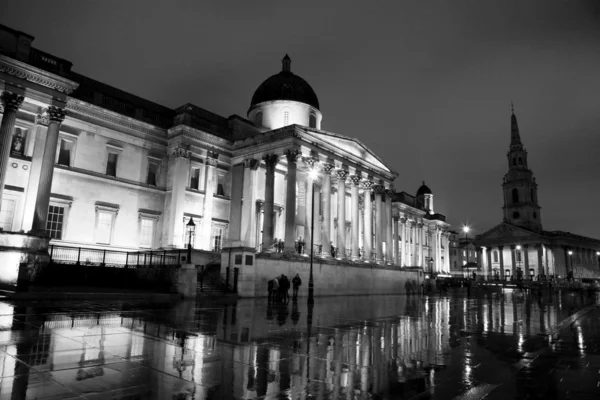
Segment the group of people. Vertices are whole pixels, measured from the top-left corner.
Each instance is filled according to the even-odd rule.
[[[278,303],[282,303],[286,304],[289,303],[289,290],[291,286],[293,289],[293,299],[296,299],[298,295],[298,290],[302,283],[301,279],[298,274],[290,281],[286,275],[282,274],[280,276],[268,281],[268,298],[269,302]]]

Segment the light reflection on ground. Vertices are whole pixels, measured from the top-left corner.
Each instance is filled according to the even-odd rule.
[[[593,391],[598,377],[585,374],[600,367],[600,343],[597,333],[600,323],[595,309],[559,330],[552,330],[556,324],[593,302],[592,297],[576,294],[530,294],[514,291],[510,293],[481,293],[466,298],[466,292],[454,292],[442,297],[402,296],[318,298],[314,307],[309,307],[304,299],[285,305],[268,305],[266,299],[244,300],[231,304],[185,302],[162,306],[125,302],[53,302],[14,304],[0,302],[0,399],[250,399],[254,398],[329,399],[409,399],[419,395],[433,399],[474,398],[521,398],[528,394],[550,398],[550,394],[579,389],[579,398],[600,393]],[[564,386],[574,375],[578,379],[573,388]],[[581,376],[589,380],[588,386],[582,383]]]

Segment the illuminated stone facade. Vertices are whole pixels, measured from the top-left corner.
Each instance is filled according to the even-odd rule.
[[[510,279],[522,277],[523,279],[552,278],[562,279],[571,277],[577,279],[600,278],[600,240],[561,231],[551,231],[543,230],[540,209],[538,201],[536,180],[528,166],[527,152],[522,143],[516,117],[513,112],[511,119],[511,143],[507,154],[509,170],[503,180],[504,204],[504,219],[502,223],[477,237],[475,243],[478,247],[478,263],[484,276],[497,279]]]
[[[30,46],[34,37],[0,26],[0,89],[3,103],[0,154],[2,198],[0,222],[4,231],[48,233],[55,244],[124,250],[183,248],[189,241],[185,226],[192,217],[197,227],[191,241],[194,248],[214,253],[228,247],[251,248],[258,252],[298,252],[300,242],[306,255],[311,238],[320,256],[344,260],[427,267],[434,271],[448,270],[446,217],[433,213],[433,194],[415,197],[393,191],[393,182],[397,174],[359,140],[321,129],[322,116],[316,96],[306,81],[291,72],[291,59],[284,57],[281,72],[264,81],[253,96],[247,119],[235,115],[225,118],[188,103],[176,109],[168,109],[71,71],[71,63]],[[311,229],[311,204],[315,205],[314,229]]]

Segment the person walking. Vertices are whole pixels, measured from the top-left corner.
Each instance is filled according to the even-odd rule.
[[[273,302],[275,302],[279,301],[280,289],[279,281],[277,277],[272,280],[273,284],[272,286],[273,298]]]
[[[301,279],[299,276],[299,274],[295,274],[297,275],[292,279],[293,291],[293,299],[297,299],[298,294],[298,290],[302,283]]]
[[[280,283],[281,299],[284,304],[287,304],[289,301],[289,294],[290,282],[288,278],[283,273],[280,278]]]

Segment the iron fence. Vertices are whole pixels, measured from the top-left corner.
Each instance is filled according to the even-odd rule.
[[[129,252],[90,248],[51,245],[49,251],[52,262],[57,262],[65,264],[106,266],[113,267],[154,267],[180,265],[182,261],[182,256],[185,257],[186,251],[181,249],[171,250],[153,250],[137,252]]]

